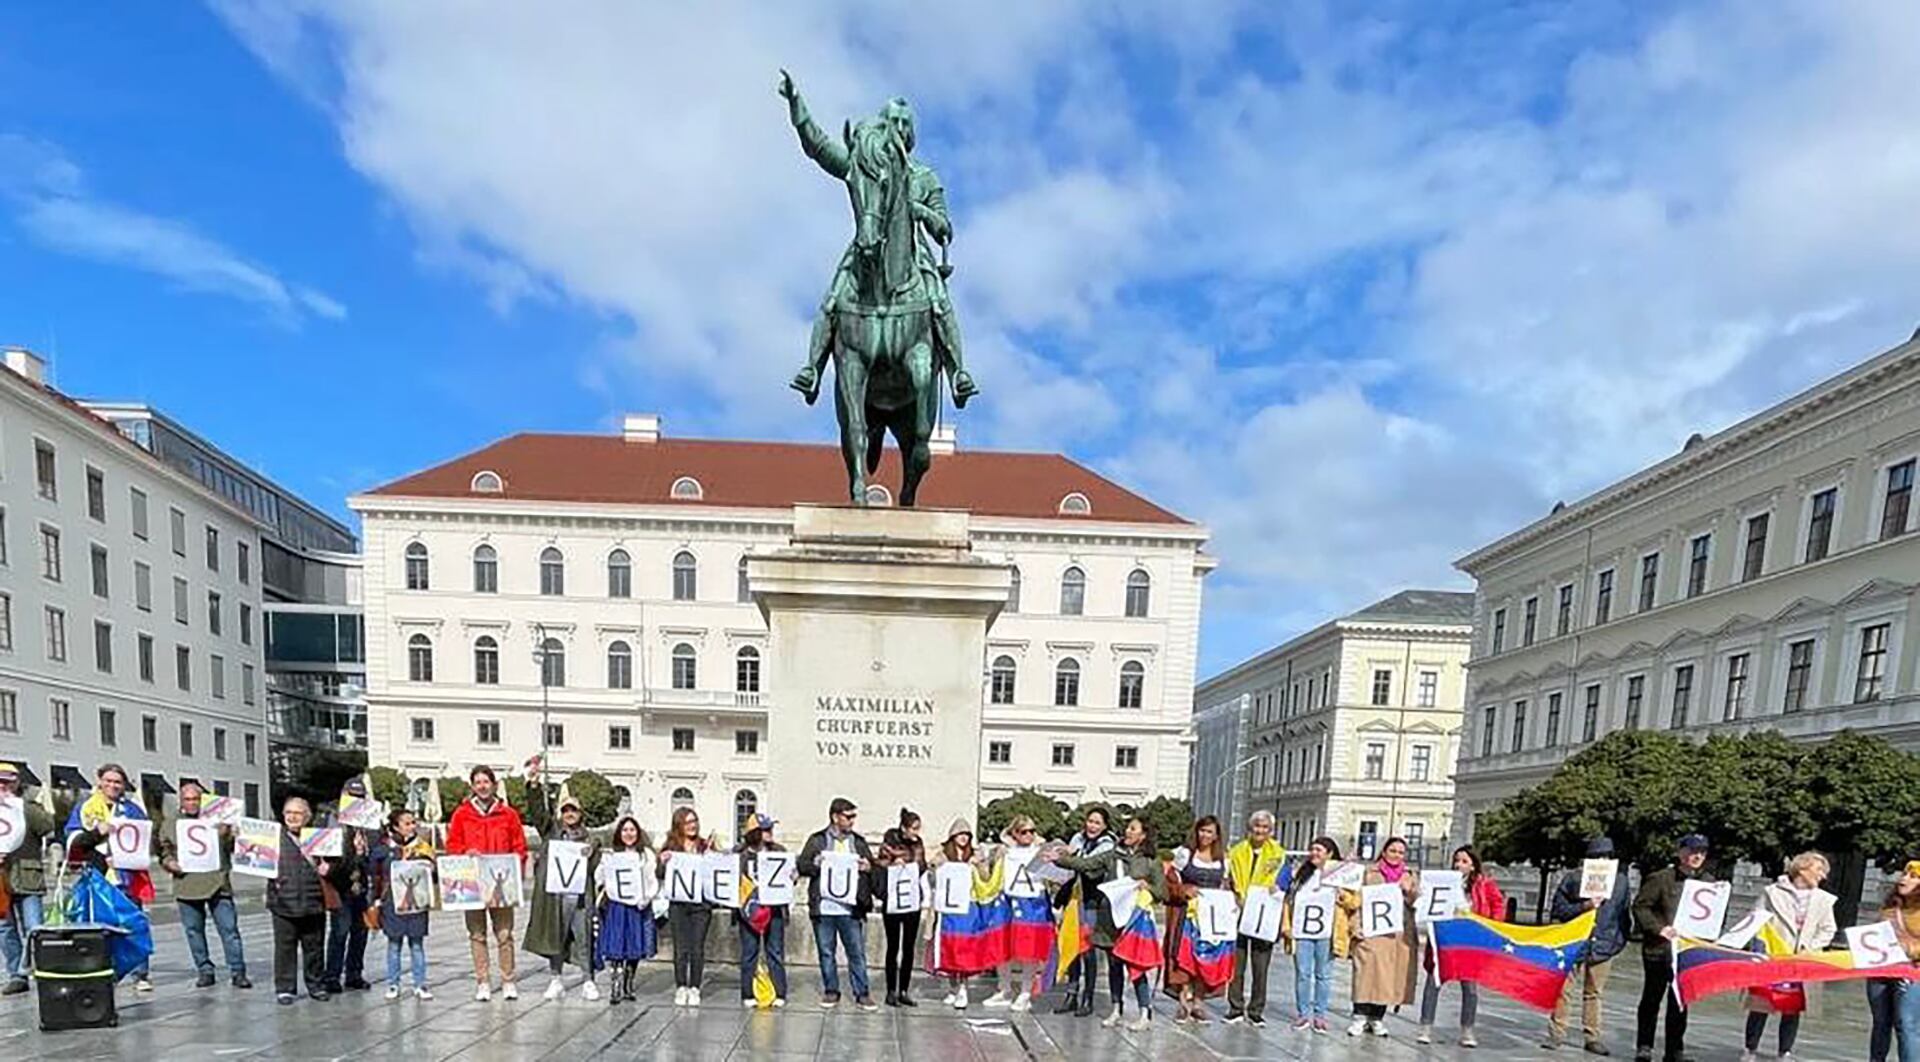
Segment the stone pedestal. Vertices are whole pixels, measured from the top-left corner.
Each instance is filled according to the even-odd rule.
[[[901,805],[921,813],[929,839],[940,836],[955,816],[976,817],[978,805],[986,633],[1008,599],[1011,569],[972,556],[967,513],[958,511],[807,506],[795,507],[792,543],[782,550],[748,559],[748,589],[767,621],[771,639],[764,689],[768,696],[768,810],[780,821],[780,838],[794,842],[826,824],[829,801],[843,795],[859,805],[859,830],[875,837],[893,822]]]

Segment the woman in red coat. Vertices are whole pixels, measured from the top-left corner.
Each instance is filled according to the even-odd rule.
[[[1496,882],[1483,872],[1481,859],[1470,846],[1462,846],[1453,853],[1453,870],[1460,872],[1468,907],[1473,914],[1498,921],[1504,915],[1505,899]],[[1436,976],[1434,955],[1430,946],[1425,950],[1427,975],[1422,997],[1420,1024],[1416,1042],[1423,1044],[1432,1043],[1432,1026],[1436,1015],[1440,988]],[[1461,1047],[1476,1047],[1477,1042],[1473,1032],[1478,1000],[1477,984],[1461,981]]]

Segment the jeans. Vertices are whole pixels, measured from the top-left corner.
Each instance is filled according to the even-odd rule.
[[[1569,975],[1554,1009],[1549,1016],[1550,1038],[1557,1042],[1565,1040],[1575,994],[1579,994],[1582,1001],[1581,1014],[1582,1032],[1587,1043],[1602,1043],[1602,1024],[1604,988],[1613,959],[1595,962],[1585,962]]]
[[[668,925],[673,945],[675,987],[699,988],[703,979],[706,945],[706,941],[712,918],[712,910],[703,904],[674,902],[669,906]]]
[[[1636,1047],[1650,1052],[1654,1045],[1654,1035],[1664,1005],[1666,1025],[1663,1056],[1666,1060],[1676,1060],[1682,1057],[1687,1023],[1687,1014],[1678,1004],[1671,991],[1674,972],[1670,955],[1662,952],[1659,956],[1643,955],[1644,984],[1637,1010]]]
[[[788,985],[784,951],[784,934],[788,917],[778,909],[773,914],[764,937],[755,933],[743,921],[739,927],[741,998],[748,1001],[754,998],[753,984],[756,965],[763,951],[776,999],[787,998]]]
[[[1866,988],[1872,1023],[1869,1052],[1870,1062],[1886,1062],[1890,1050],[1897,1042],[1899,1062],[1920,1062],[1920,991],[1911,990],[1905,981],[1875,978],[1867,981]]]
[[[386,968],[388,985],[397,988],[401,982],[403,948],[410,950],[412,980],[415,988],[425,988],[427,984],[427,964],[425,943],[423,939],[402,939],[388,938],[387,943],[387,959]]]
[[[1745,1042],[1747,1050],[1757,1052],[1770,1014],[1763,1011],[1749,1011],[1746,1017]],[[1778,1048],[1780,1054],[1790,1053],[1795,1043],[1800,1022],[1800,1015],[1796,1014],[1779,1015]]]
[[[1095,995],[1100,964],[1099,958],[1102,953],[1100,949],[1090,948],[1081,954],[1069,972],[1070,984],[1076,997],[1091,1002]],[[1108,961],[1112,961],[1110,955]]]
[[[236,905],[229,895],[202,901],[181,900],[178,904],[179,916],[194,966],[200,973],[213,974],[215,967],[209,953],[206,935],[207,920],[211,918],[220,939],[228,973],[234,977],[244,976],[246,972],[242,941],[238,926]]]
[[[327,920],[324,913],[294,917],[272,914],[272,925],[274,944],[274,977],[277,994],[292,995],[298,992],[303,973],[308,993],[321,991],[324,978],[324,959],[323,950]]]
[[[1315,940],[1296,940],[1294,960],[1297,1016],[1303,1019],[1324,1019],[1328,1017],[1331,997],[1333,959],[1331,939]]]
[[[839,995],[839,979],[835,951],[836,940],[845,952],[852,989],[856,999],[868,997],[870,990],[865,952],[865,919],[851,915],[820,915],[813,920],[813,927],[824,992],[831,996]]]
[[[0,956],[4,957],[7,975],[12,978],[25,978],[31,969],[30,933],[43,922],[43,896],[36,894],[17,894],[12,897],[12,909],[6,919],[0,922]]]
[[[1431,972],[1426,975],[1420,1011],[1420,1025],[1433,1026],[1436,1017],[1441,986],[1436,976]],[[1459,984],[1461,991],[1460,1027],[1464,1030],[1471,1029],[1476,1022],[1478,999],[1477,984],[1463,981]]]
[[[326,950],[324,977],[330,989],[336,991],[344,984],[364,984],[364,959],[368,930],[361,916],[366,904],[343,901],[342,906],[329,912],[327,917]]]
[[[916,911],[908,914],[884,914],[883,919],[886,939],[885,956],[885,975],[888,995],[907,992],[913,970],[914,952],[920,931],[921,915]]]
[[[1228,986],[1228,1009],[1230,1014],[1244,1013],[1254,1016],[1263,1016],[1268,990],[1268,977],[1274,943],[1256,938],[1242,935],[1237,938],[1234,969]],[[1247,992],[1250,974],[1251,992]]]
[[[1108,959],[1108,970],[1109,992],[1113,1007],[1117,1010],[1122,1009],[1128,975],[1127,963],[1115,960],[1109,952]],[[1143,1014],[1151,1010],[1151,976],[1143,976],[1133,981],[1137,1002]]]

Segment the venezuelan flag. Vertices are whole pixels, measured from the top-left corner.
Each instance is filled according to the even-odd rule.
[[[1034,963],[1046,962],[1052,957],[1056,944],[1056,934],[1052,920],[1052,912],[1047,897],[1005,897],[1010,912],[1007,934],[1007,957],[1011,962]]]
[[[1796,954],[1770,955],[1681,938],[1675,941],[1675,994],[1683,1007],[1715,994],[1787,983],[1805,983],[1886,977],[1920,980],[1920,967],[1910,963],[1871,967],[1857,967],[1848,951],[1831,951]]]
[[[750,877],[743,882],[743,901],[740,911],[740,919],[755,934],[764,936],[770,925],[773,915],[772,909],[760,903],[757,887]]]
[[[1200,980],[1209,991],[1219,988],[1230,980],[1233,972],[1235,951],[1234,941],[1230,939],[1215,943],[1206,942],[1201,938],[1196,921],[1190,918],[1183,922],[1182,935],[1176,960],[1180,968]]]
[[[969,904],[967,913],[962,915],[940,914],[934,959],[935,972],[943,974],[976,974],[996,969],[1005,962],[1009,913],[1007,905],[997,898],[987,902],[975,901]]]
[[[1126,925],[1120,927],[1112,952],[1112,959],[1127,964],[1129,979],[1136,980],[1149,971],[1158,968],[1163,961],[1158,924],[1153,915],[1150,893],[1142,886],[1133,912]]]
[[[1591,911],[1568,923],[1538,927],[1522,927],[1472,915],[1430,923],[1438,974],[1442,981],[1470,981],[1539,1010],[1551,1011],[1559,998],[1566,979],[1584,953],[1595,924],[1595,913]]]

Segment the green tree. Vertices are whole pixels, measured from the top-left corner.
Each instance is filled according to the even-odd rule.
[[[1183,798],[1159,796],[1133,810],[1148,824],[1157,849],[1167,850],[1187,844],[1195,817],[1189,803]],[[1232,825],[1223,823],[1223,838],[1230,844],[1232,837]]]
[[[471,787],[465,778],[450,776],[443,776],[437,780],[443,815],[449,822],[455,809],[471,793]]]
[[[1052,840],[1064,839],[1074,828],[1066,819],[1067,805],[1030,787],[980,805],[977,825],[977,839],[990,842],[998,838],[1014,816],[1023,814],[1032,818],[1041,837]]]
[[[585,822],[588,826],[598,827],[611,824],[617,812],[619,798],[613,784],[601,774],[590,770],[580,770],[571,775],[566,782],[571,795],[580,801]]]
[[[378,766],[370,769],[368,773],[372,797],[385,803],[391,808],[405,807],[409,780],[404,773],[394,768],[383,766]]]

